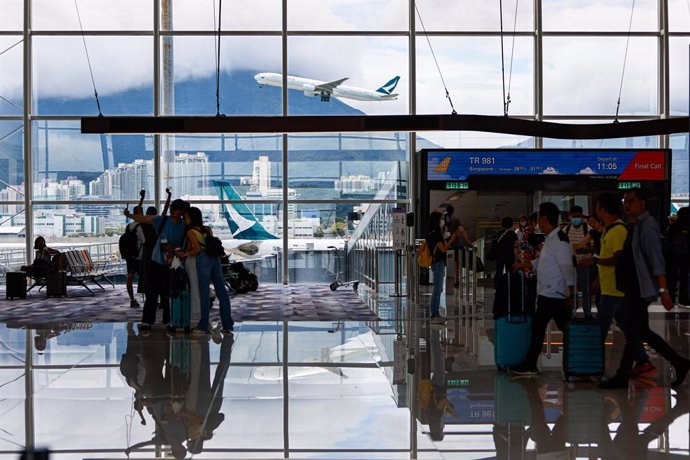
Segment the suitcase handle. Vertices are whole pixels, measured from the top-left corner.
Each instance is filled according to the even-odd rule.
[[[521,269],[516,272],[520,277],[520,295],[521,313],[518,320],[513,320],[513,316],[511,312],[512,308],[511,302],[512,294],[510,287],[510,280],[512,272],[506,272],[508,291],[508,309],[507,322],[515,324],[523,323],[527,322],[527,319],[525,310],[524,273]]]

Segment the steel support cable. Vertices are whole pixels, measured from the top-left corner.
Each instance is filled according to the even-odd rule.
[[[510,93],[511,93],[512,77],[512,71],[514,59],[514,53],[516,37],[516,29],[518,10],[519,4],[519,0],[516,0],[514,18],[514,24],[512,41],[510,62],[508,84],[505,109],[505,115],[508,115],[510,102],[511,102]]]
[[[218,28],[216,55],[216,116],[225,116],[220,114],[220,67],[221,45],[221,32],[222,10],[222,0],[219,0],[218,17]],[[215,7],[215,1],[214,3],[214,9]]]
[[[431,53],[433,59],[437,69],[443,85],[445,93],[445,96],[448,100],[452,111],[452,115],[456,115],[457,113],[452,102],[450,94],[448,90],[443,76],[432,46],[427,32],[418,7],[416,1],[414,3],[416,13],[421,25]]]
[[[627,58],[629,46],[633,18],[635,5],[636,0],[632,0],[632,6],[630,14],[629,22],[629,26],[624,55],[624,58],[621,76],[618,96],[617,101],[616,110],[614,119],[614,123],[618,123],[618,118],[621,100],[622,91],[627,61]]]
[[[74,0],[75,7],[77,15],[84,47],[88,66],[94,92],[96,102],[100,118],[103,116],[101,109],[100,103],[93,73],[87,46],[84,32],[80,15],[78,7],[77,0]]]
[[[4,54],[18,45],[23,42],[23,38],[17,42],[0,52],[0,55]]]
[[[514,18],[513,32],[511,48],[511,54],[509,68],[509,72],[507,94],[506,93],[505,73],[504,52],[504,34],[505,36],[503,25],[503,1],[499,0],[500,30],[501,58],[502,86],[503,84],[503,100],[504,116],[508,116],[509,110],[509,106],[511,101],[510,97],[510,93],[512,81],[512,71],[514,58],[514,54],[516,34],[516,29],[519,0],[516,0]]]
[[[503,18],[503,1],[499,0],[499,11],[500,33],[501,62],[502,89],[502,97],[504,117],[508,115],[508,110],[506,102],[506,93],[505,76],[504,53],[504,41]]]

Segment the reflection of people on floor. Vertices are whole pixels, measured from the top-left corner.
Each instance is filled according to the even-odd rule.
[[[128,447],[126,454],[149,445],[169,446],[171,455],[177,459],[186,457],[187,453],[198,453],[202,451],[204,442],[212,437],[214,431],[225,418],[220,411],[225,378],[229,368],[233,343],[232,333],[218,336],[220,343],[220,358],[213,381],[210,383],[210,368],[209,337],[167,337],[164,331],[154,329],[150,331],[154,340],[141,338],[135,334],[133,325],[129,323],[127,349],[122,358],[121,371],[127,382],[135,391],[135,408],[139,413],[143,424],[145,424],[144,409],[150,414],[155,424],[154,438]]]
[[[232,347],[234,342],[232,334],[223,334],[222,340],[220,344],[220,351],[219,362],[212,383],[210,381],[209,342],[199,340],[201,353],[199,379],[196,401],[196,414],[201,423],[195,426],[190,426],[187,433],[187,447],[190,453],[197,454],[203,450],[204,441],[211,439],[214,431],[226,417],[220,411],[223,400],[224,381],[230,366]]]
[[[430,378],[425,378],[420,381],[419,386],[419,400],[421,413],[420,422],[429,424],[429,435],[432,440],[437,441],[443,440],[444,436],[444,423],[443,418],[446,413],[458,417],[453,404],[447,399],[447,390],[445,366],[445,360],[441,351],[440,338],[440,330],[431,327],[429,342],[429,347],[431,354],[431,363]]]
[[[628,397],[628,392],[623,390],[610,390],[604,392],[608,410],[610,422],[620,422],[615,434],[614,439],[601,445],[603,458],[624,459],[628,460],[633,459],[660,458],[660,452],[649,453],[649,447],[650,443],[666,432],[671,424],[680,417],[688,413],[690,408],[688,392],[684,389],[677,390],[675,405],[641,431],[638,424],[644,412],[649,394],[643,390],[635,392],[631,398]]]
[[[540,456],[548,454],[554,456],[564,453],[567,449],[565,445],[565,418],[562,413],[556,421],[552,429],[549,429],[546,420],[545,409],[550,403],[546,402],[548,386],[547,383],[538,379],[516,379],[524,388],[530,405],[531,413],[531,418],[528,431],[529,437],[535,442],[536,446],[537,455]]]

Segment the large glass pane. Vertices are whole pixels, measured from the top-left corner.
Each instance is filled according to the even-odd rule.
[[[632,31],[647,31],[658,30],[658,5],[656,0],[638,0],[634,2],[626,0],[543,0],[542,5],[543,29],[547,31],[620,31],[627,32],[630,26],[631,15],[632,11]]]
[[[427,31],[447,30],[452,31],[500,31],[500,2],[489,2],[482,0],[461,0],[449,2],[417,2],[416,9],[416,31],[423,31],[422,22]],[[533,2],[528,2],[517,0],[502,1],[503,9],[503,26],[505,32],[520,31],[533,31]]]
[[[501,134],[469,131],[429,131],[417,134],[417,150],[428,148],[515,148],[534,148],[534,138],[523,136]]]
[[[599,148],[612,149],[616,149],[659,148],[659,140],[658,136],[646,136],[642,137],[625,138],[609,139],[593,139],[579,140],[563,139],[543,138],[543,148],[562,148],[567,149],[582,148],[601,149]],[[590,123],[597,123],[602,121],[582,120],[558,120],[554,122],[567,124]]]
[[[239,0],[222,1],[221,27],[223,31],[250,30],[280,30],[282,22],[282,6],[281,0],[254,0],[250,2]],[[218,30],[218,9],[221,2],[213,0],[174,0],[173,5],[172,18],[173,30]]]
[[[503,86],[505,81],[505,95],[510,97],[509,114],[514,115],[530,115],[534,114],[533,93],[533,49],[532,40],[525,38],[515,38],[514,55],[512,38],[506,38],[504,42],[505,58],[505,79],[502,74],[501,49],[500,37],[461,37],[457,38],[431,37],[431,45],[442,74],[440,75],[426,39],[417,41],[417,112],[421,114],[451,113],[451,108],[444,89],[444,80],[456,111],[460,113],[489,114],[503,114]]]
[[[64,250],[89,249],[93,259],[99,259],[111,261],[118,259],[118,239],[124,228],[126,219],[123,215],[124,205],[117,204],[99,205],[80,202],[74,202],[69,204],[42,204],[33,206],[33,232],[35,236],[44,236],[49,247]],[[22,220],[24,216],[21,214],[13,220],[19,225],[26,225]]]
[[[61,0],[32,0],[32,27],[36,30],[153,30],[153,1],[159,0],[91,0],[87,1]]]
[[[22,115],[23,109],[23,89],[22,82],[23,68],[22,64],[23,48],[22,36],[0,36],[0,115],[13,115],[18,116]]]
[[[121,37],[87,36],[86,40],[94,81],[99,95],[101,110],[104,115],[144,115],[153,113],[153,81],[152,40],[148,37]],[[63,37],[33,37],[34,70],[34,105],[37,115],[98,115],[91,76],[82,38],[75,36]]]
[[[344,2],[340,0],[322,0],[317,2],[312,0],[288,0],[288,30],[368,31],[375,30],[380,31],[408,29],[408,21],[409,4],[407,0],[360,0],[352,2]]]
[[[121,136],[81,134],[79,121],[36,121],[33,125],[33,167],[34,199],[39,200],[138,200],[138,190],[143,188],[149,191],[152,197],[153,185],[153,145],[152,136],[140,135],[127,135]]]
[[[408,52],[407,39],[403,37],[375,37],[359,36],[337,37],[311,37],[291,37],[288,46],[289,53],[288,60],[289,76],[302,78],[289,81],[289,104],[288,111],[290,115],[346,115],[375,114],[408,114],[407,96],[408,92]],[[280,87],[282,83],[280,75],[267,75],[266,82],[271,80]]]
[[[0,120],[0,190],[10,187],[16,189],[23,186],[24,178],[23,143],[23,122],[20,120]],[[15,197],[7,197],[8,200],[24,200],[23,195]]]
[[[280,37],[231,37],[222,37],[221,46],[220,98],[220,113],[230,115],[276,115],[282,112],[281,92],[279,88],[266,87],[262,88],[257,82],[255,75],[262,72],[272,72],[280,68],[281,56],[280,48],[281,44]],[[216,111],[216,45],[214,37],[166,37],[162,38],[164,51],[168,42],[172,44],[172,61],[167,60],[170,56],[163,53],[162,58],[163,79],[162,84],[163,105],[161,113],[183,115],[214,115]],[[169,74],[174,75],[172,93],[168,90],[165,78]],[[174,113],[166,105],[166,98],[174,98]]]
[[[669,69],[670,87],[669,91],[670,101],[670,110],[672,115],[688,115],[689,102],[688,95],[688,58],[690,51],[690,39],[686,37],[672,37],[669,41]]]
[[[670,147],[673,149],[672,154],[672,172],[671,185],[672,201],[676,203],[677,207],[682,206],[688,206],[690,190],[690,171],[689,173],[690,160],[688,152],[688,142],[689,138],[687,134],[671,135],[670,142]]]
[[[0,30],[5,31],[20,31],[23,27],[24,0],[5,0],[2,4],[2,14],[0,14]]]
[[[619,115],[656,115],[658,110],[658,55],[657,40],[653,38],[631,37],[626,61],[626,38],[594,37],[546,37],[544,41],[544,83],[543,95],[545,115],[611,115],[615,114],[623,74],[623,82]]]
[[[683,31],[684,32],[690,31],[690,3],[686,0],[668,0],[669,18],[669,28],[671,32]]]

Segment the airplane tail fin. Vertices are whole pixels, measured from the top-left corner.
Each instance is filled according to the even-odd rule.
[[[242,203],[223,203],[222,208],[223,214],[228,224],[234,239],[261,240],[278,239],[278,237],[269,233],[258,221],[246,204]],[[229,181],[221,180],[212,180],[213,185],[216,189],[218,195],[221,200],[242,200],[241,196],[239,195]]]
[[[393,92],[397,85],[400,78],[399,76],[395,76],[395,77],[376,90],[378,92],[386,95],[390,95]]]

